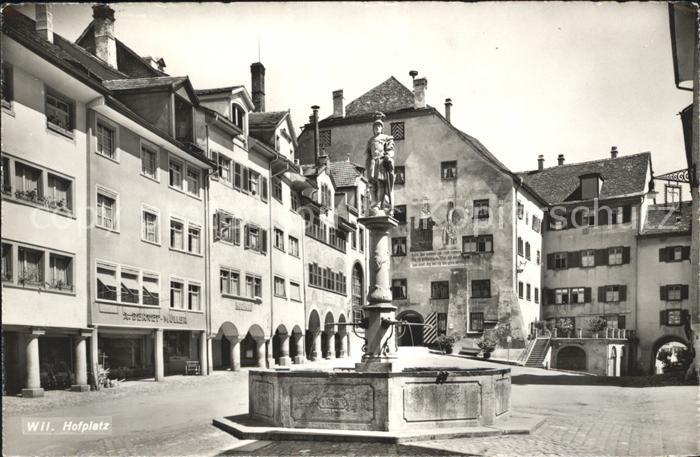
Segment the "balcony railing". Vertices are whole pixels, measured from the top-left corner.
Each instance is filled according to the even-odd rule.
[[[569,330],[555,329],[535,329],[535,337],[545,337],[561,339],[589,339],[593,338],[616,339],[631,339],[634,334],[634,330],[611,328],[605,328],[597,332],[593,332],[592,330],[579,328]]]

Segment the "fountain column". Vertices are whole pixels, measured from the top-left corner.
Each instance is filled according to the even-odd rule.
[[[365,331],[366,349],[361,362],[355,365],[358,371],[392,371],[392,362],[396,357],[396,346],[394,328],[390,323],[395,317],[396,308],[392,303],[390,263],[390,243],[389,230],[397,226],[398,222],[392,217],[382,214],[358,219],[369,231],[369,245],[371,256],[369,264],[369,275],[370,287],[367,299],[368,303],[363,309],[367,324]]]

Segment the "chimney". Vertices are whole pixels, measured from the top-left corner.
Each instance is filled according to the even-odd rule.
[[[319,105],[314,105],[310,108],[314,111],[312,117],[314,132],[314,150],[315,164],[319,167],[320,153],[319,130],[318,115]]]
[[[333,117],[344,117],[343,91],[342,89],[334,91],[332,94],[333,98]]]
[[[53,44],[53,14],[52,9],[53,5],[48,3],[35,4],[36,27],[36,31],[41,38]]]
[[[93,6],[93,17],[95,41],[95,55],[114,68],[117,68],[117,59],[116,40],[114,34],[114,10],[106,4],[100,3]]]
[[[538,154],[538,170],[543,170],[544,166],[544,156],[540,154],[539,156]]]
[[[564,159],[564,154],[559,154],[558,157],[558,165],[560,166],[564,165],[565,157]]]
[[[612,159],[613,159],[617,158],[618,154],[618,149],[616,146],[612,146],[611,148],[610,155]]]
[[[409,71],[409,76],[411,76],[413,82],[414,81],[415,81],[416,76],[418,75],[418,71],[414,70],[410,70],[412,71]]]
[[[452,102],[451,98],[447,98],[446,100],[445,98],[445,117],[449,124],[450,122],[451,124],[451,112]]]
[[[251,73],[251,79],[252,99],[255,106],[254,111],[257,112],[265,112],[265,68],[263,64],[259,62],[250,65]]]
[[[413,83],[414,87],[414,101],[415,99],[414,107],[417,109],[421,109],[426,107],[426,101],[425,99],[427,87],[427,78],[420,78],[418,79],[414,79]]]

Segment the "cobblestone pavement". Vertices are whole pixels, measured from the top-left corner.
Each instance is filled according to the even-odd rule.
[[[18,408],[16,399],[3,406],[3,455],[257,455],[313,456],[318,455],[565,455],[694,455],[698,453],[698,386],[627,388],[600,385],[589,377],[512,366],[513,381],[512,404],[514,410],[547,416],[545,423],[532,435],[445,440],[392,445],[360,443],[240,441],[211,426],[211,418],[247,412],[247,373],[218,372],[209,378],[171,378],[165,383],[136,383],[109,394],[72,394],[82,398],[78,403],[55,407],[60,400],[59,396],[31,409],[24,405],[35,400],[19,400],[25,403]],[[114,423],[113,436],[58,436],[42,437],[22,435],[18,425],[20,417],[90,416],[111,415]],[[491,363],[450,357],[425,355],[414,360],[416,365],[463,366],[495,366]],[[330,366],[330,361],[313,366]]]

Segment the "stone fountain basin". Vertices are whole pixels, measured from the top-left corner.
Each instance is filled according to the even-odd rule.
[[[510,412],[511,377],[509,368],[427,368],[409,368],[396,372],[358,372],[353,369],[329,371],[296,370],[292,371],[254,370],[249,373],[249,416],[258,421],[275,427],[373,431],[397,431],[488,426],[508,417]]]

